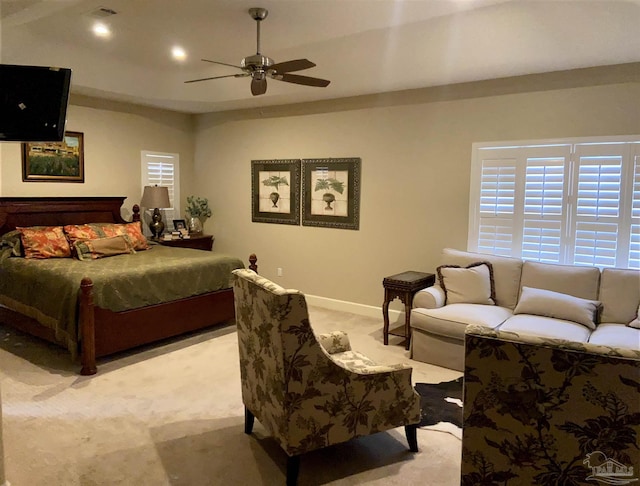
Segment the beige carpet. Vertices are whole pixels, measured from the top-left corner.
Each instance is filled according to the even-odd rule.
[[[100,361],[98,374],[92,377],[77,376],[78,365],[61,349],[2,326],[0,330],[0,359],[6,477],[12,486],[131,485],[284,485],[286,456],[257,421],[252,436],[244,434],[235,327],[227,326]],[[461,440],[446,432],[418,430],[420,453],[408,452],[404,431],[400,428],[310,453],[301,458],[299,485],[459,485]],[[348,331],[353,348],[382,363],[409,362],[408,353],[395,337],[387,347],[382,344],[382,319],[374,319],[313,307],[310,311],[311,322],[317,333],[338,329]],[[417,362],[410,362],[414,365],[413,382],[438,382],[457,378],[461,373]]]

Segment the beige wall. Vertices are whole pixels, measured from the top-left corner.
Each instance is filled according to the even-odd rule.
[[[126,196],[123,213],[124,218],[130,218],[132,205],[139,203],[142,194],[141,183],[141,151],[145,150],[176,153],[180,153],[181,179],[181,195],[186,194],[192,182],[193,150],[193,135],[192,116],[83,97],[72,97],[67,114],[66,130],[82,132],[84,137],[85,183],[22,182],[21,148],[19,143],[3,143],[0,164],[0,196]]]
[[[215,249],[244,257],[255,251],[259,259],[260,273],[286,287],[295,287],[311,295],[379,307],[383,298],[381,282],[384,276],[411,269],[433,272],[443,246],[466,249],[471,146],[475,142],[634,134],[640,133],[640,83],[632,82],[599,86],[488,96],[478,92],[474,98],[450,96],[451,101],[424,101],[412,104],[410,99],[395,99],[395,107],[374,98],[366,102],[370,106],[356,109],[341,101],[307,115],[285,110],[246,112],[199,116],[196,131],[195,182],[193,192],[209,198],[215,216],[205,227],[216,236]],[[362,157],[362,176],[359,231],[251,222],[250,161],[256,159],[314,158],[321,157]],[[276,277],[277,267],[283,268],[283,277]]]
[[[509,83],[497,81],[321,103],[197,116],[195,125],[192,116],[75,96],[68,112],[68,129],[85,133],[85,184],[22,182],[20,147],[17,143],[0,144],[0,196],[126,195],[124,216],[129,218],[131,206],[140,200],[140,150],[175,152],[180,154],[182,199],[191,194],[208,197],[214,214],[205,224],[205,231],[215,234],[215,249],[240,256],[244,261],[254,251],[259,257],[260,273],[285,286],[299,288],[307,294],[370,306],[382,305],[382,277],[409,269],[433,271],[443,246],[466,248],[468,213],[469,172],[472,142],[631,134],[640,134],[640,82],[636,73],[629,82],[617,83],[602,77],[592,87],[584,78],[574,88],[558,89],[561,80],[554,76],[545,84],[535,77]],[[360,231],[355,231],[251,222],[250,161],[256,159],[315,158],[320,157],[362,157]],[[276,277],[277,267],[283,268],[284,277]]]

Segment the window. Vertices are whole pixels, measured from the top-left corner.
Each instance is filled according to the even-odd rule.
[[[177,154],[141,151],[142,169],[142,187],[149,185],[167,186],[172,207],[163,209],[162,211],[163,221],[167,230],[172,230],[173,219],[181,219],[179,183],[179,155]],[[145,232],[149,231],[145,223],[143,226]]]
[[[617,137],[610,139],[587,140],[583,139],[511,144],[474,144],[471,177],[469,232],[468,250],[478,252],[517,257],[533,261],[603,267],[640,268],[640,137]]]

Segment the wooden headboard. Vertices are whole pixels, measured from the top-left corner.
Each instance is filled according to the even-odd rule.
[[[13,230],[18,226],[60,226],[70,224],[79,224],[105,222],[118,223],[126,222],[121,216],[121,207],[126,197],[0,197],[0,235]],[[136,215],[136,207],[134,207],[134,220]]]

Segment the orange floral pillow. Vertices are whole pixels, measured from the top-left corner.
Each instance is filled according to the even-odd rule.
[[[38,229],[21,227],[15,228],[21,232],[21,239],[24,251],[25,258],[41,259],[52,258],[63,258],[71,256],[71,250],[69,244],[62,227],[59,226],[55,227],[39,227]]]
[[[102,226],[101,227],[107,237],[124,235],[128,236],[133,244],[136,251],[149,249],[149,245],[146,238],[143,234],[139,222],[131,222],[133,223],[117,224],[110,224]]]
[[[103,234],[100,234],[94,226],[89,224],[84,224],[82,225],[66,225],[63,229],[72,248],[77,241],[84,241],[91,240],[99,238],[103,236]]]

